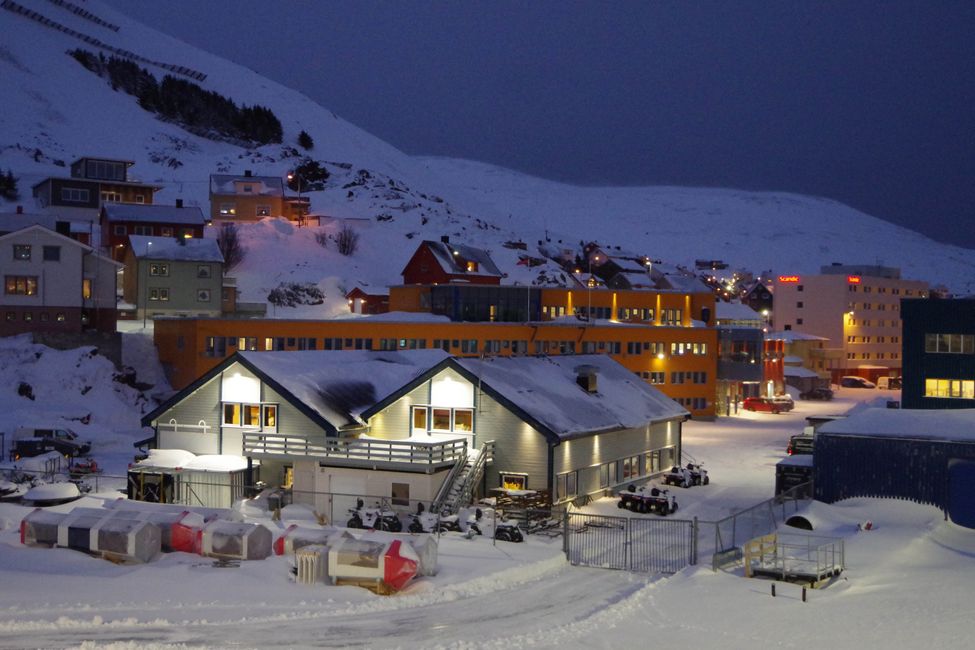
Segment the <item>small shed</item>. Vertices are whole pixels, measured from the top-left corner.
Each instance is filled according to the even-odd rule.
[[[813,472],[814,456],[810,454],[796,454],[782,459],[776,464],[775,483],[775,495],[777,496],[801,485],[806,485],[813,480]],[[801,497],[807,495],[795,495]]]
[[[248,487],[256,478],[256,468],[251,466],[246,458],[229,455],[197,455],[181,450],[150,450],[148,458],[129,467],[128,474],[127,495],[129,499],[157,503],[166,503],[213,508],[231,508],[236,500],[244,498]]]
[[[898,498],[937,506],[956,524],[975,529],[975,409],[943,410],[911,410],[870,408],[845,418],[826,423],[818,428],[813,476],[815,499],[828,503],[854,497]]]

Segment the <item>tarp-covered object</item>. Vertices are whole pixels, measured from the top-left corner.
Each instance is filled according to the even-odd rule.
[[[200,542],[200,555],[221,558],[247,560],[255,560],[264,559],[272,553],[272,532],[263,525],[216,520],[206,524],[201,533]]]
[[[37,507],[22,519],[20,527],[20,540],[22,544],[30,546],[43,546],[52,547],[57,544],[58,534],[58,527],[66,516],[66,514],[47,511]]]
[[[412,547],[397,540],[387,542],[342,538],[330,547],[328,561],[328,574],[334,583],[340,580],[351,580],[380,583],[395,591],[401,590],[418,572],[419,559]]]

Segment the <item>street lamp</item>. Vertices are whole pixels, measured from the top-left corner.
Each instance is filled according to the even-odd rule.
[[[595,262],[600,262],[600,258],[599,254],[588,257],[588,275],[589,275],[587,283],[588,290],[587,295],[588,302],[587,313],[587,320],[592,321],[592,309],[591,302],[592,288],[594,284],[592,269],[592,263],[595,258]]]
[[[303,184],[307,182],[303,175],[295,171],[287,173],[287,178],[289,182],[297,180],[297,198],[298,220],[298,228],[302,227],[304,221],[303,206],[301,197]]]
[[[152,241],[147,242],[144,267],[145,271],[143,286],[144,295],[143,304],[143,329],[145,330],[147,326],[147,316],[149,296],[148,277],[149,279],[149,266],[151,263],[149,260],[149,253]]]

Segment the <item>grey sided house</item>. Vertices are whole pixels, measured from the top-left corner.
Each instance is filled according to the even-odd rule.
[[[543,492],[556,504],[604,492],[667,470],[681,459],[681,424],[689,415],[681,406],[605,355],[457,359],[438,349],[397,352],[350,351],[237,352],[143,418],[143,425],[154,427],[157,448],[179,448],[199,454],[233,454],[247,457],[267,482],[292,488],[294,501],[313,504],[319,512],[342,513],[333,496],[346,506],[358,496],[389,499],[394,506],[414,507],[418,501],[439,509],[454,509],[497,488]]]

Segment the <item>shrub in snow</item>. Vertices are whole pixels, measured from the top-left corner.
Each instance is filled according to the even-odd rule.
[[[18,395],[25,397],[33,401],[35,398],[32,387],[29,383],[25,382],[20,382],[18,389]]]
[[[298,143],[303,149],[308,150],[312,149],[314,146],[314,142],[312,138],[306,131],[302,130],[298,137]]]
[[[17,185],[17,178],[13,177],[12,170],[8,170],[5,174],[0,173],[0,197],[9,200],[14,201],[19,198],[19,193]]]
[[[342,229],[336,236],[336,243],[338,252],[345,256],[349,256],[355,253],[358,247],[359,235],[352,227],[345,225]]]
[[[293,307],[304,304],[311,305],[323,304],[325,295],[316,285],[308,283],[303,284],[295,283],[283,283],[268,294],[267,301],[276,306],[283,307]]]
[[[230,223],[223,223],[221,227],[220,231],[217,237],[217,243],[224,260],[224,271],[230,271],[243,261],[246,255],[246,250],[241,242],[236,224]]]
[[[327,248],[328,240],[329,239],[328,234],[324,231],[319,231],[315,233],[315,239],[318,244],[323,248]]]

